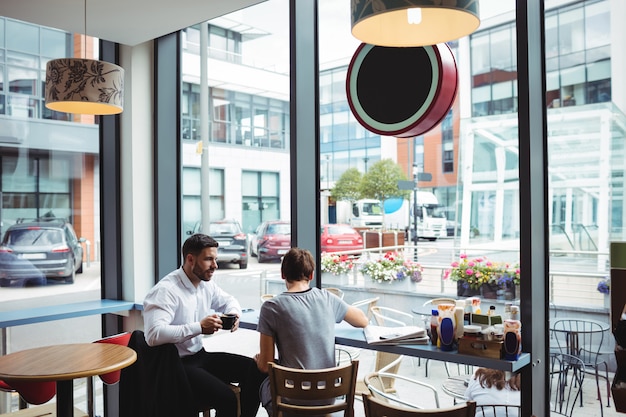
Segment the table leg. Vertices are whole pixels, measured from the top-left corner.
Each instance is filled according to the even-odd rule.
[[[56,403],[57,417],[73,417],[73,380],[64,380],[62,381],[57,381],[56,385],[57,387],[56,399]]]

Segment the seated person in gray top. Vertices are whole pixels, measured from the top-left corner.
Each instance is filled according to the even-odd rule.
[[[335,324],[344,320],[353,326],[362,328],[368,325],[368,319],[362,310],[346,303],[334,294],[309,286],[315,270],[315,263],[310,252],[299,248],[293,248],[284,256],[281,267],[281,274],[286,286],[287,291],[264,302],[261,308],[257,330],[260,332],[260,353],[254,357],[261,372],[268,372],[268,362],[275,362],[287,367],[302,369],[321,369],[335,367]],[[261,402],[271,417],[271,396],[268,378],[261,385],[260,394]],[[278,359],[274,358],[275,344],[278,352]]]

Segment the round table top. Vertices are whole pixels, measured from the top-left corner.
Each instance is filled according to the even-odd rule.
[[[447,394],[451,396],[456,399],[465,400],[465,392],[467,387],[466,383],[472,375],[460,375],[458,376],[452,376],[446,379],[442,384],[442,390]]]
[[[6,380],[37,381],[58,381],[104,374],[124,368],[135,362],[137,358],[136,352],[132,349],[121,345],[102,343],[81,343],[79,344],[62,344],[29,349],[16,352],[0,357],[0,379]]]

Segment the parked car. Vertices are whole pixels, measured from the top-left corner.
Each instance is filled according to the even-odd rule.
[[[251,255],[258,257],[258,262],[261,263],[271,260],[280,260],[283,255],[291,248],[291,226],[290,221],[273,220],[262,222],[257,228],[251,238],[250,249]]]
[[[333,252],[359,250],[363,248],[363,238],[360,233],[350,226],[346,224],[326,224],[321,227],[321,252]],[[360,256],[360,253],[354,253],[355,256]]]
[[[239,222],[233,219],[226,219],[210,223],[208,234],[219,243],[218,252],[218,264],[225,264],[227,263],[238,264],[240,269],[246,269],[248,265],[248,237],[243,231]]]
[[[74,283],[75,275],[83,272],[83,249],[82,244],[86,239],[77,237],[72,225],[63,219],[53,218],[42,218],[29,221],[19,221],[9,227],[5,233],[0,246],[0,286],[25,286],[37,284],[45,284],[51,279],[63,281],[67,283]]]

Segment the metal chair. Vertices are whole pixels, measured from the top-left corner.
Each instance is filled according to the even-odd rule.
[[[409,325],[415,325],[414,320],[415,319],[412,314],[388,307],[378,306],[372,306],[370,309],[377,325],[389,327],[399,327]]]
[[[553,347],[556,346],[558,352],[579,358],[584,364],[586,369],[593,369],[596,381],[597,391],[597,397],[600,403],[601,411],[603,417],[602,395],[601,396],[599,377],[606,378],[607,398],[607,406],[610,406],[610,396],[611,394],[607,359],[602,356],[606,353],[601,350],[605,333],[609,326],[594,320],[582,319],[556,319],[551,329],[554,343]],[[600,376],[599,367],[604,366],[605,374]],[[581,394],[580,402],[582,407],[582,396]]]
[[[370,320],[371,321],[373,315],[371,309],[374,306],[376,306],[378,301],[379,301],[380,297],[372,297],[374,298],[370,298],[353,302],[352,305],[353,306],[363,309],[369,321]]]
[[[284,414],[311,415],[319,416],[342,411],[345,417],[354,417],[354,401],[358,367],[358,361],[353,361],[345,366],[325,369],[307,370],[289,368],[270,362],[268,373],[272,398],[272,407],[273,417],[280,417]]]
[[[417,409],[422,409],[426,408],[415,402],[415,399],[425,400],[424,394],[427,392],[432,394],[436,408],[440,408],[440,405],[437,388],[424,382],[398,374],[386,372],[376,372],[366,376],[365,380],[368,389],[373,397],[390,404]],[[395,381],[402,381],[404,385],[409,385],[411,395],[410,399],[402,398],[394,388],[389,391],[388,386],[395,387]]]
[[[451,407],[434,409],[420,409],[397,406],[385,402],[379,399],[363,393],[363,400],[365,412],[365,417],[474,417],[476,410],[476,404],[473,400],[465,403]]]
[[[549,391],[549,397],[551,414],[556,414],[568,417],[572,417],[575,405],[578,400],[582,400],[582,387],[584,380],[585,366],[582,360],[574,356],[561,353],[551,353],[550,357],[549,380],[550,378]]]
[[[403,356],[396,354],[380,351],[376,351],[374,372],[357,381],[356,390],[357,399],[361,399],[361,394],[370,392],[368,386],[368,377],[379,372],[385,372],[393,374],[397,374],[399,370]],[[380,377],[379,381],[381,390],[386,393],[396,393],[395,382],[395,378]]]
[[[345,298],[344,297],[344,293],[341,289],[334,287],[327,287],[323,289],[335,295],[341,299]]]

